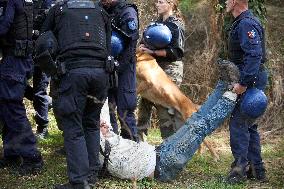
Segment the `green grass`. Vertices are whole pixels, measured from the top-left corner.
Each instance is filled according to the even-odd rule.
[[[220,132],[210,137],[209,140],[214,142],[216,146],[226,146],[225,150],[221,150],[220,155],[221,160],[216,163],[206,150],[203,154],[196,154],[179,176],[171,183],[162,183],[149,179],[144,179],[138,182],[138,189],[161,189],[170,188],[185,189],[189,188],[228,189],[255,188],[284,188],[284,150],[283,148],[284,144],[283,140],[279,140],[263,145],[263,154],[268,170],[269,183],[261,184],[255,181],[248,181],[240,185],[229,185],[224,182],[227,173],[232,159],[228,144],[228,133]],[[38,175],[26,177],[20,177],[11,169],[0,170],[0,189],[35,189],[39,188],[46,189],[52,188],[54,184],[67,182],[66,166],[65,157],[55,153],[63,144],[62,134],[57,128],[53,115],[50,114],[51,121],[50,126],[50,137],[46,140],[39,142],[39,147],[43,155],[45,162],[44,170]],[[132,188],[132,183],[127,180],[123,180],[111,177],[107,179],[100,180],[96,188],[115,189],[121,189]],[[159,130],[155,129],[151,129],[149,134],[148,141],[153,144],[158,144],[161,140]]]

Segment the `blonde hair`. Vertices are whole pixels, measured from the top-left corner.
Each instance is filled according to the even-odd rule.
[[[184,22],[183,16],[178,6],[179,4],[179,0],[165,0],[169,3],[172,3],[173,5],[173,10],[174,14],[177,18],[178,19],[182,22]]]

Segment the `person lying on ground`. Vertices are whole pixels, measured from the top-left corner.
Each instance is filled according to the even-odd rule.
[[[135,179],[139,180],[145,177],[154,176],[154,178],[165,182],[173,180],[177,175],[183,169],[193,156],[206,136],[210,135],[214,130],[218,128],[231,113],[234,108],[236,103],[237,95],[230,90],[231,84],[237,82],[239,78],[238,68],[228,61],[219,61],[218,63],[222,70],[221,77],[212,93],[198,111],[192,115],[178,131],[163,141],[162,144],[156,147],[145,142],[138,143],[130,140],[124,139],[110,130],[111,126],[102,119],[100,127],[101,133],[101,139],[100,143],[101,147],[101,157],[104,161],[104,168],[113,176],[123,179]]]

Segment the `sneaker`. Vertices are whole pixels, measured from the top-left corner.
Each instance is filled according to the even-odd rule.
[[[232,85],[239,82],[240,75],[239,68],[233,63],[227,60],[218,59],[217,62],[219,72],[220,76],[220,80],[224,81]]]
[[[42,127],[38,126],[37,128],[36,135],[37,138],[43,140],[47,138],[49,133],[48,132],[48,128],[46,127]]]
[[[23,156],[23,162],[19,169],[19,174],[23,176],[32,174],[36,174],[40,172],[42,170],[43,164],[43,160],[41,154],[37,154],[33,157],[28,157],[24,158]]]
[[[251,165],[250,163],[249,168],[247,172],[247,178],[253,180],[255,179],[261,182],[268,182],[268,180],[266,176],[266,169],[262,166],[256,168],[252,163]]]
[[[69,183],[58,185],[55,186],[54,189],[91,189],[91,187],[87,181],[83,182],[85,183],[73,184]]]
[[[15,168],[20,166],[21,162],[22,161],[20,156],[9,156],[5,157],[1,159],[0,160],[0,169],[6,168],[8,167]]]
[[[232,167],[230,171],[228,177],[227,175],[226,181],[230,184],[236,184],[241,183],[247,180],[247,176],[245,170],[245,168],[241,166],[236,166]]]

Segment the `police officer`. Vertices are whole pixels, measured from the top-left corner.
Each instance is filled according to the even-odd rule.
[[[155,57],[159,65],[175,83],[179,86],[181,85],[183,74],[183,63],[181,60],[183,56],[184,50],[184,27],[183,20],[180,13],[178,9],[178,1],[174,0],[157,0],[156,5],[159,17],[156,22],[164,24],[169,28],[172,34],[172,39],[170,44],[165,48],[159,49],[152,48],[143,43],[138,47],[142,51],[150,54]],[[182,126],[183,122],[181,117],[179,113],[175,110],[162,107],[163,106],[156,105],[157,113],[159,120],[160,129],[162,138],[166,138],[173,134],[178,128]],[[152,105],[148,100],[142,98],[139,105],[138,116],[138,125],[139,135],[147,134],[147,130],[150,126],[150,121]]]
[[[230,121],[230,140],[231,150],[235,160],[232,164],[232,167],[228,177],[228,182],[233,183],[237,183],[243,181],[248,177],[263,181],[266,180],[265,171],[261,155],[260,137],[257,129],[258,125],[254,123],[255,119],[241,113],[240,105],[242,101],[242,97],[246,90],[253,87],[263,90],[265,89],[267,82],[267,72],[264,66],[266,57],[265,54],[265,41],[263,28],[257,18],[254,17],[252,13],[248,9],[248,0],[227,0],[226,3],[227,4],[226,11],[231,13],[235,19],[230,29],[228,45],[229,51],[229,60],[235,63],[239,68],[241,75],[239,83],[235,84],[232,90],[239,95],[239,100],[232,114]],[[249,171],[246,172],[247,165],[249,165]]]
[[[95,183],[97,171],[100,167],[100,163],[98,158],[100,145],[100,133],[99,129],[100,113],[103,103],[107,96],[109,71],[106,62],[110,47],[111,29],[108,16],[100,6],[89,0],[68,0],[57,3],[50,9],[42,28],[42,32],[52,31],[58,43],[58,53],[56,59],[56,63],[58,67],[57,76],[52,76],[52,80],[58,78],[56,90],[53,97],[53,107],[56,119],[58,123],[63,131],[64,139],[64,147],[66,151],[67,167],[69,183],[55,186],[58,189],[89,189],[90,185]]]
[[[20,174],[29,174],[41,170],[43,163],[41,155],[36,146],[36,139],[32,131],[31,126],[28,120],[23,102],[23,98],[26,86],[27,79],[31,76],[32,70],[32,60],[31,56],[33,47],[32,42],[33,12],[33,2],[29,0],[8,0],[6,5],[3,9],[4,11],[0,23],[0,38],[2,38],[3,43],[1,43],[3,55],[0,65],[0,122],[2,122],[4,126],[2,136],[4,152],[4,157],[0,162],[0,167],[3,168],[7,166],[14,165],[19,159],[23,159],[19,169]]]
[[[36,133],[38,138],[43,139],[47,137],[48,133],[48,129],[47,127],[49,122],[48,117],[48,110],[50,101],[50,97],[47,94],[47,89],[50,79],[44,72],[42,72],[39,66],[34,66],[33,77],[33,87],[29,86],[26,88],[25,95],[28,99],[33,101],[33,105],[36,113],[34,117],[37,127]],[[34,10],[33,15],[34,13],[33,35],[33,39],[36,39],[38,37],[40,29],[46,17],[48,10],[54,2],[50,0],[35,0],[34,3]]]
[[[119,66],[117,72],[118,80],[118,84],[117,88],[112,88],[109,92],[109,105],[110,109],[111,123],[113,127],[115,132],[118,133],[118,128],[116,120],[115,108],[117,107],[118,116],[121,124],[121,136],[125,138],[131,139],[138,142],[136,121],[134,112],[136,107],[137,102],[136,87],[136,49],[137,41],[139,37],[139,33],[138,12],[136,5],[129,3],[124,0],[100,0],[102,5],[112,17],[112,29],[117,32],[123,37],[124,43],[124,50],[117,59]]]

